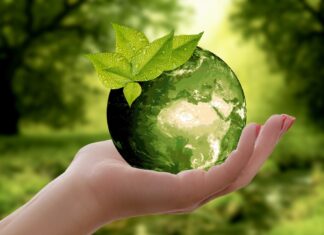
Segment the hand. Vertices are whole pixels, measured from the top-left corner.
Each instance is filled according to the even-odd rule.
[[[250,124],[244,128],[237,148],[224,163],[213,167],[209,171],[199,170],[189,170],[174,174],[140,169],[131,167],[119,154],[111,141],[103,141],[86,146],[79,151],[71,165],[69,170],[76,173],[84,182],[93,194],[93,200],[97,202],[97,209],[102,223],[123,218],[142,215],[170,213],[180,213],[189,212],[215,198],[239,189],[249,184],[265,161],[272,152],[283,133],[287,131],[296,119],[287,115],[274,115],[268,119],[264,126]]]
[[[88,234],[104,224],[118,219],[142,215],[172,213],[185,213],[193,210],[213,199],[239,189],[249,184],[270,154],[281,137],[291,126],[295,119],[287,115],[274,115],[262,126],[255,124],[250,124],[244,128],[237,149],[233,151],[224,163],[213,167],[207,171],[201,170],[189,170],[174,174],[140,169],[131,167],[119,154],[111,141],[105,141],[91,144],[84,147],[79,151],[66,171],[60,176],[45,187],[30,201],[0,222],[0,234],[49,234]]]

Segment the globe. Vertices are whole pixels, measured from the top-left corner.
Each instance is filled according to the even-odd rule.
[[[124,97],[122,89],[110,90],[107,108],[107,118],[109,131],[113,142],[119,152],[130,165],[139,168],[174,173],[190,169],[202,169],[206,170],[215,165],[222,163],[236,147],[242,130],[246,123],[246,105],[243,90],[235,74],[226,63],[214,54],[206,50],[197,47],[189,60],[181,66],[171,71],[164,72],[156,79],[140,83],[143,91],[130,107]]]

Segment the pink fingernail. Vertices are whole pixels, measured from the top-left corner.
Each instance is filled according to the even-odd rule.
[[[256,138],[258,136],[261,129],[261,125],[257,124],[256,127]]]
[[[282,131],[286,120],[288,116],[284,114],[280,115],[282,116],[282,120],[281,129]]]

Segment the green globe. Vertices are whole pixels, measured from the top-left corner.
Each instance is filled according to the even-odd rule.
[[[165,72],[153,80],[141,83],[142,92],[130,108],[125,100],[122,89],[110,90],[107,109],[107,118],[110,135],[116,147],[125,160],[132,166],[145,169],[175,173],[185,170],[197,168],[206,170],[214,165],[222,163],[236,147],[242,130],[246,122],[246,105],[243,90],[236,76],[227,64],[211,52],[197,47],[190,59],[185,64],[174,70]]]

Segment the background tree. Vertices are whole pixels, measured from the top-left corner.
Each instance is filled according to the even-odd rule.
[[[233,15],[234,28],[243,32],[246,38],[257,38],[259,44],[267,53],[269,63],[273,69],[284,72],[286,78],[288,82],[287,85],[294,89],[296,93],[296,106],[302,104],[306,105],[309,114],[320,126],[324,127],[324,65],[324,0],[286,0],[282,1],[270,0],[245,0],[236,2],[236,11]]]
[[[20,120],[45,123],[57,127],[72,123],[82,117],[84,107],[83,105],[88,88],[82,78],[90,68],[82,58],[85,53],[112,49],[113,41],[111,22],[117,22],[141,29],[148,26],[154,27],[154,30],[173,26],[171,22],[177,22],[178,14],[182,9],[176,0],[154,1],[136,0],[4,0],[0,2],[0,104],[1,109],[0,134],[16,134],[19,130],[18,126]],[[163,14],[168,17],[154,17],[159,14]]]

